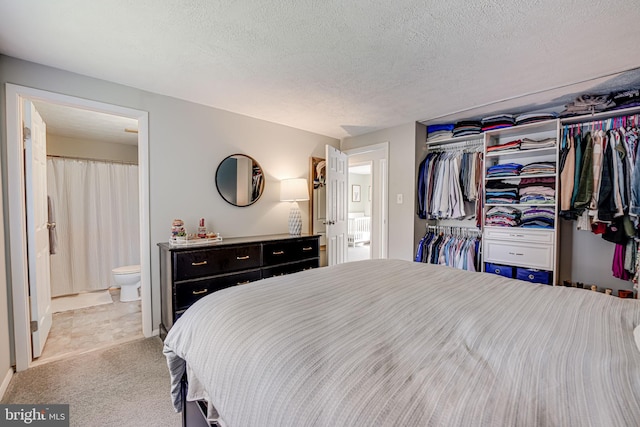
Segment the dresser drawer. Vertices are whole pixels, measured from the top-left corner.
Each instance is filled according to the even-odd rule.
[[[263,260],[263,265],[268,266],[308,259],[318,257],[319,255],[318,239],[306,239],[304,240],[300,240],[284,242],[277,242],[267,243],[264,245]]]
[[[198,250],[177,252],[175,255],[175,265],[174,272],[176,281],[204,277],[222,273],[259,267],[261,251],[260,245],[245,245],[241,246],[218,248],[210,248]]]
[[[523,242],[511,242],[507,241],[486,239],[484,243],[484,249],[485,253],[484,260],[488,262],[548,270],[554,270],[554,254],[553,245],[540,244]]]
[[[262,277],[267,278],[275,276],[279,276],[319,267],[319,258],[314,259],[282,265],[264,268],[263,269]]]
[[[527,242],[549,244],[553,244],[554,240],[554,230],[534,230],[515,227],[485,227],[484,234],[485,239],[502,240],[507,240],[515,242]]]
[[[247,283],[261,279],[262,275],[260,269],[247,272],[226,275],[213,278],[176,284],[175,289],[175,294],[176,310],[186,309],[196,301],[201,298],[209,294],[228,287]]]

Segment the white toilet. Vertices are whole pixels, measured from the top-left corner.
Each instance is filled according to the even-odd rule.
[[[131,265],[113,268],[112,272],[115,283],[119,285],[121,290],[120,293],[120,301],[124,302],[135,301],[140,299],[139,291],[137,290],[141,287],[140,280],[140,265]]]

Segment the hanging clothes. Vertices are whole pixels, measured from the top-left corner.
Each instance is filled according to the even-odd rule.
[[[604,239],[616,244],[612,265],[613,276],[625,280],[637,278],[638,253],[637,249],[639,237],[638,230],[640,210],[640,168],[636,168],[638,146],[640,117],[636,115],[567,126],[563,128],[562,134],[560,184],[560,215],[567,219],[578,220],[578,230],[587,230],[600,235]]]
[[[478,230],[474,229],[469,229],[464,231],[458,230],[456,235],[450,231],[445,231],[446,227],[429,226],[426,233],[420,241],[416,249],[415,261],[426,263],[444,265],[464,270],[473,271],[481,271],[480,266],[480,236]]]
[[[471,146],[454,149],[443,149],[431,151],[419,165],[417,187],[418,210],[417,214],[422,219],[459,219],[469,215],[474,215],[476,209],[472,210],[465,206],[465,202],[477,202],[480,191],[482,153],[477,150],[481,146],[477,143]]]

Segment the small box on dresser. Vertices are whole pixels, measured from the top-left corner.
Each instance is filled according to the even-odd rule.
[[[209,245],[197,246],[172,246],[168,243],[159,243],[160,255],[161,311],[160,335],[163,338],[176,320],[197,300],[209,294],[228,287],[244,284],[269,277],[293,273],[312,268],[319,268],[319,235],[292,236],[288,234],[250,237],[232,238]]]

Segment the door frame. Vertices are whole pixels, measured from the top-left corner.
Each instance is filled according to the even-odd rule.
[[[372,182],[373,200],[380,200],[380,204],[373,203],[372,208],[372,230],[375,230],[379,237],[379,245],[375,254],[372,245],[370,255],[372,259],[378,258],[383,259],[388,258],[388,170],[389,142],[385,142],[349,149],[342,151],[348,155],[348,164],[351,157],[356,155],[359,157],[358,161],[371,161],[373,166],[372,169]],[[377,215],[379,219],[379,223],[374,219]],[[374,171],[379,168],[379,174]],[[375,222],[378,226],[374,227]]]
[[[138,168],[140,239],[141,290],[142,331],[146,338],[158,334],[152,327],[150,236],[149,205],[149,149],[148,112],[32,88],[6,83],[7,171],[7,204],[8,222],[5,218],[5,236],[9,236],[9,276],[12,300],[13,338],[16,372],[29,368],[33,360],[32,356],[30,322],[26,239],[26,218],[23,143],[21,137],[20,100],[24,98],[49,102],[77,108],[138,119]]]

